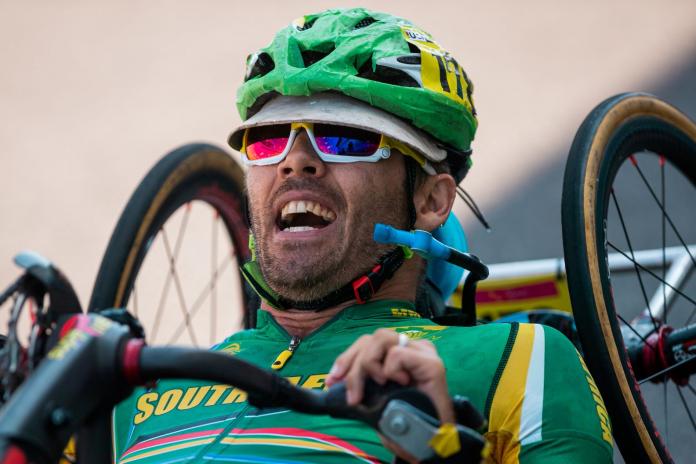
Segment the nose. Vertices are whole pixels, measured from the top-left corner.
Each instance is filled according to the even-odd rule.
[[[326,166],[316,153],[305,130],[301,130],[295,139],[291,148],[285,159],[278,164],[278,172],[284,178],[294,175],[320,177],[324,175],[326,171]]]

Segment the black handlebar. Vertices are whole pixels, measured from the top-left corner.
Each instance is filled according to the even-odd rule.
[[[129,328],[96,314],[64,317],[61,331],[63,336],[39,367],[15,393],[0,413],[0,450],[23,450],[30,462],[53,463],[58,461],[71,435],[78,434],[77,450],[82,463],[103,463],[111,460],[108,421],[103,420],[116,404],[131,394],[134,388],[163,378],[181,378],[205,380],[233,385],[247,392],[249,403],[257,407],[286,407],[299,412],[359,420],[378,429],[383,410],[392,399],[401,400],[431,417],[438,417],[428,396],[417,390],[390,383],[382,387],[371,381],[366,385],[364,402],[357,406],[348,406],[345,400],[345,388],[340,384],[323,393],[295,386],[282,377],[227,354],[183,347],[147,347],[141,339],[133,338]],[[0,452],[0,464],[5,462]]]
[[[284,378],[227,354],[183,347],[152,347],[142,346],[139,355],[139,377],[144,382],[165,378],[182,378],[211,381],[235,386],[247,392],[249,401],[252,405],[268,407],[284,406],[309,414],[325,414],[324,394],[294,386]],[[137,349],[137,344],[130,343],[127,349]],[[135,366],[129,365],[128,370],[134,370]]]

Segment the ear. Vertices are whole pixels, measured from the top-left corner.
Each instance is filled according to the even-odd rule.
[[[414,194],[414,204],[416,212],[416,220],[415,227],[422,230],[431,231],[443,224],[446,220],[452,208],[456,192],[456,185],[452,176],[448,174],[439,174],[432,176],[428,176],[423,183],[419,186]]]

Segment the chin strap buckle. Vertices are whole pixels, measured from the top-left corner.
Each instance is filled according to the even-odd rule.
[[[379,264],[372,269],[370,273],[359,278],[352,282],[353,292],[356,300],[358,304],[364,304],[375,295],[375,290],[371,278],[379,274],[383,267]]]

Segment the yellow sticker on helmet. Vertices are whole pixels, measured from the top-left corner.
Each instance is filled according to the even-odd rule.
[[[471,100],[471,91],[469,82],[463,69],[450,54],[436,43],[428,33],[411,25],[402,25],[401,30],[405,40],[419,49],[421,57],[421,79],[425,88],[437,92],[465,105],[473,113],[473,104]]]
[[[430,34],[418,28],[411,25],[401,25],[400,27],[403,35],[406,41],[416,46],[421,50],[424,48],[432,49],[436,53],[444,53],[440,46],[434,40]]]

